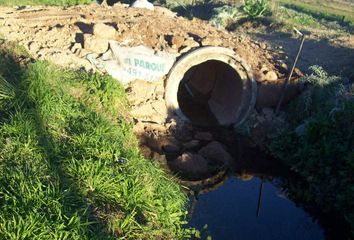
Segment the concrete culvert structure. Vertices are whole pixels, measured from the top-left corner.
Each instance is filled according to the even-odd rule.
[[[241,124],[246,118],[249,112],[254,106],[256,99],[256,84],[249,66],[232,50],[220,47],[202,47],[186,54],[177,61],[170,71],[166,81],[165,95],[166,105],[170,113],[176,113],[184,120],[200,126],[212,126],[221,125],[225,126]]]

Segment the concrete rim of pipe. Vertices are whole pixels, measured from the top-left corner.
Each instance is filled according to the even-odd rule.
[[[185,121],[195,123],[181,108],[178,97],[181,83],[185,82],[194,84],[195,88],[205,88],[205,85],[211,85],[202,78],[207,79],[211,74],[215,75],[213,82],[213,86],[210,91],[210,97],[208,103],[217,121],[217,125],[228,126],[232,125],[237,126],[241,124],[246,119],[256,102],[257,88],[251,69],[245,61],[231,49],[210,46],[208,47],[201,47],[186,54],[177,61],[171,69],[167,77],[165,89],[165,102],[171,116],[174,112]],[[186,80],[186,75],[193,75],[191,78]],[[189,72],[193,69],[194,74]],[[212,124],[203,124],[207,126]],[[194,80],[193,78],[202,80]]]

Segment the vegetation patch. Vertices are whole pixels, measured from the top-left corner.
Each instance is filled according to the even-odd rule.
[[[353,201],[354,195],[354,181],[353,177],[354,165],[354,91],[351,84],[340,78],[331,76],[319,67],[312,67],[314,73],[302,79],[310,84],[308,89],[300,96],[298,100],[288,108],[290,127],[282,130],[273,137],[269,150],[271,154],[287,164],[291,169],[299,175],[302,180],[293,182],[287,186],[289,197],[313,206],[325,213],[335,213],[347,222],[353,238],[354,234],[354,205]]]
[[[126,119],[127,107],[123,88],[112,78],[104,76],[60,69],[45,62],[39,62],[20,67],[6,49],[2,50],[0,60],[0,71],[3,80],[1,84],[11,97],[15,90],[15,100],[12,105],[2,104],[0,111],[0,169],[2,173],[0,177],[0,237],[6,239],[160,239],[182,238],[189,234],[183,227],[186,211],[186,196],[181,192],[180,187],[155,164],[143,158],[139,152],[136,140]],[[10,98],[0,98],[3,104]]]

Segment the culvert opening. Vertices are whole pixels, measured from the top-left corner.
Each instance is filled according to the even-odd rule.
[[[176,114],[183,120],[188,121],[195,125],[204,126],[213,126],[217,125],[228,126],[232,125],[236,126],[242,123],[247,117],[250,111],[255,106],[257,88],[255,80],[253,78],[252,71],[242,58],[236,54],[233,50],[221,47],[214,47],[210,46],[199,48],[188,53],[181,57],[174,65],[170,71],[166,81],[165,92],[165,101],[170,117],[172,117]]]
[[[179,85],[177,95],[177,100],[181,111],[193,124],[203,126],[213,126],[220,125],[221,122],[232,122],[232,121],[238,110],[241,103],[243,85],[242,80],[236,70],[229,65],[221,61],[215,60],[208,60],[190,68],[184,75]]]

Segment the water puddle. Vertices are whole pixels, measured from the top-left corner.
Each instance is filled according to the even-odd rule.
[[[206,223],[208,226],[203,235],[211,235],[214,240],[236,239],[249,240],[261,239],[264,240],[281,240],[285,239],[289,240],[294,239],[308,240],[325,239],[322,228],[301,208],[284,196],[281,191],[276,185],[275,180],[269,181],[256,177],[246,181],[240,179],[235,177],[231,177],[224,181],[222,185],[210,192],[199,194],[196,199],[191,199],[192,210],[189,225],[198,229],[203,229]],[[257,211],[259,202],[260,188],[263,180],[263,184],[258,216]]]

